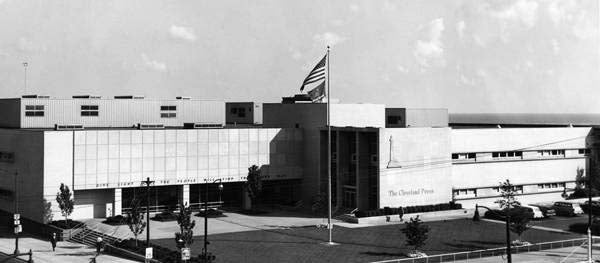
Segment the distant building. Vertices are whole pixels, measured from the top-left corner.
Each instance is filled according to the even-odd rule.
[[[0,99],[0,109],[3,113],[0,127],[0,209],[13,212],[14,173],[17,173],[20,212],[27,218],[42,221],[42,201],[51,202],[56,219],[61,215],[54,198],[61,182],[73,188],[75,203],[74,218],[104,217],[123,213],[135,197],[145,203],[146,192],[140,183],[148,177],[155,182],[150,194],[153,210],[169,209],[178,203],[188,203],[195,207],[205,201],[203,188],[209,182],[209,202],[223,201],[229,205],[240,205],[248,200],[243,188],[249,165],[261,166],[265,180],[264,200],[269,203],[310,205],[316,197],[327,193],[327,104],[306,102],[299,96],[286,98],[284,103],[268,103],[205,101],[182,97],[174,100],[152,100],[135,95],[103,100],[96,96],[80,96],[69,100],[35,96],[30,98]],[[467,120],[457,124],[449,122],[447,109],[422,109],[388,108],[381,104],[331,104],[332,143],[332,195],[335,208],[358,208],[362,210],[390,207],[458,202],[467,207],[490,205],[499,197],[498,183],[509,178],[517,190],[519,200],[525,204],[563,199],[560,195],[574,191],[577,173],[586,175],[593,170],[597,148],[595,130],[592,126],[557,122],[548,127],[540,123],[527,126],[527,120],[508,124]],[[224,183],[223,192],[219,192],[216,181]],[[499,130],[494,124],[506,125]]]

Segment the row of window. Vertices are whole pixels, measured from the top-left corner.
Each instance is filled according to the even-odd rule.
[[[477,153],[453,153],[451,157],[452,160],[461,161],[461,160],[468,161],[476,161],[477,158],[488,159],[488,161],[491,156],[491,160],[500,160],[504,159],[508,160],[515,159],[523,159],[523,151],[509,151],[505,152],[501,152],[481,153],[479,157],[477,157]],[[534,154],[529,154],[525,157],[533,158],[538,157],[565,157],[565,150],[540,150],[538,151],[532,153]],[[591,151],[590,149],[577,149],[579,155],[589,155]]]
[[[32,117],[44,117],[44,105],[25,105],[25,116]],[[95,117],[99,116],[99,105],[81,105],[81,116],[86,116]],[[161,118],[176,118],[176,110],[177,112],[176,106],[160,106],[161,113],[160,114]]]
[[[477,197],[478,195],[478,188],[471,188],[469,189],[461,189],[453,190],[453,196],[463,198],[470,197]],[[555,183],[546,183],[537,185],[538,190],[561,190],[565,188],[566,184],[565,182],[559,182]],[[523,185],[516,185],[512,187],[517,194],[523,194]],[[493,192],[500,193],[500,186],[491,188]]]

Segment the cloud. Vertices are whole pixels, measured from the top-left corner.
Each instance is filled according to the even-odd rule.
[[[553,23],[557,25],[564,21],[565,22],[571,22],[573,18],[573,14],[572,13],[576,11],[577,6],[574,0],[562,0],[558,1],[554,1],[549,4],[547,8],[548,14]]]
[[[558,41],[556,39],[552,39],[552,46],[554,54],[558,54],[560,51],[560,47]]]
[[[170,33],[173,38],[181,39],[192,42],[196,40],[197,38],[193,31],[193,29],[189,27],[180,26],[172,25],[169,30]]]
[[[537,20],[537,16],[539,4],[537,2],[526,0],[519,0],[510,5],[503,10],[499,11],[492,11],[491,13],[494,17],[498,18],[507,22],[520,23],[528,28],[532,27],[536,24]]]
[[[290,52],[291,56],[294,60],[298,60],[302,58],[302,53],[301,55],[300,51],[293,47],[291,47],[287,50]]]
[[[444,47],[441,38],[443,32],[445,28],[443,18],[438,18],[433,20],[423,29],[426,34],[424,39],[417,40],[415,47],[414,54],[418,64],[419,64],[423,67],[444,67],[446,63],[444,56]]]
[[[460,39],[463,39],[464,35],[464,31],[466,27],[466,25],[465,21],[460,21],[456,23],[456,27],[457,33]]]
[[[563,27],[570,28],[572,34],[579,39],[588,39],[594,36],[597,29],[593,20],[593,15],[589,16],[585,7],[579,6],[583,1],[565,0],[554,0],[548,4],[547,11],[549,17],[556,27]]]
[[[324,32],[326,33],[314,35],[313,39],[317,45],[326,46],[330,46],[332,47],[336,45],[345,41],[346,39],[347,38],[343,37],[331,32]]]
[[[155,70],[161,72],[165,72],[167,71],[167,67],[165,63],[154,60],[150,58],[144,53],[142,53],[141,56],[145,66],[153,70]]]
[[[26,38],[22,37],[18,40],[17,44],[17,48],[19,51],[26,52],[41,52],[46,51],[46,46],[44,45],[38,44]]]
[[[408,69],[401,65],[399,65],[398,67],[397,65],[397,70],[402,73],[408,73],[409,71]]]

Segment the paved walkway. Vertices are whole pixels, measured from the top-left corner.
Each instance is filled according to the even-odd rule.
[[[587,259],[587,247],[566,247],[563,248],[539,251],[518,254],[512,255],[512,261],[522,263],[573,263],[580,262]],[[507,262],[506,258],[501,256],[494,257],[489,257],[478,259],[465,260],[456,262],[464,263],[468,262],[473,263],[496,263]],[[594,247],[593,253],[598,255],[591,257],[596,260],[600,259],[600,249]]]
[[[19,248],[21,252],[25,252],[32,248],[34,262],[39,263],[48,263],[52,262],[69,263],[82,263],[91,262],[93,258],[95,258],[96,253],[94,248],[90,248],[84,245],[68,242],[59,242],[56,248],[56,251],[52,251],[50,242],[31,237],[24,237],[19,239]],[[4,235],[0,237],[0,252],[11,254],[14,250],[14,238]],[[100,263],[105,262],[127,263],[131,261],[108,255],[101,255],[96,258],[96,262]],[[27,259],[29,258],[23,255],[22,259]]]

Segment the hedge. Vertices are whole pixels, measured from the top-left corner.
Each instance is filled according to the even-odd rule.
[[[443,203],[432,205],[415,206],[401,207],[385,207],[381,209],[371,210],[365,211],[359,210],[354,213],[355,217],[360,218],[365,217],[369,217],[389,215],[405,214],[427,212],[444,211],[449,210],[462,209],[462,205],[456,203],[450,202],[448,203]]]

